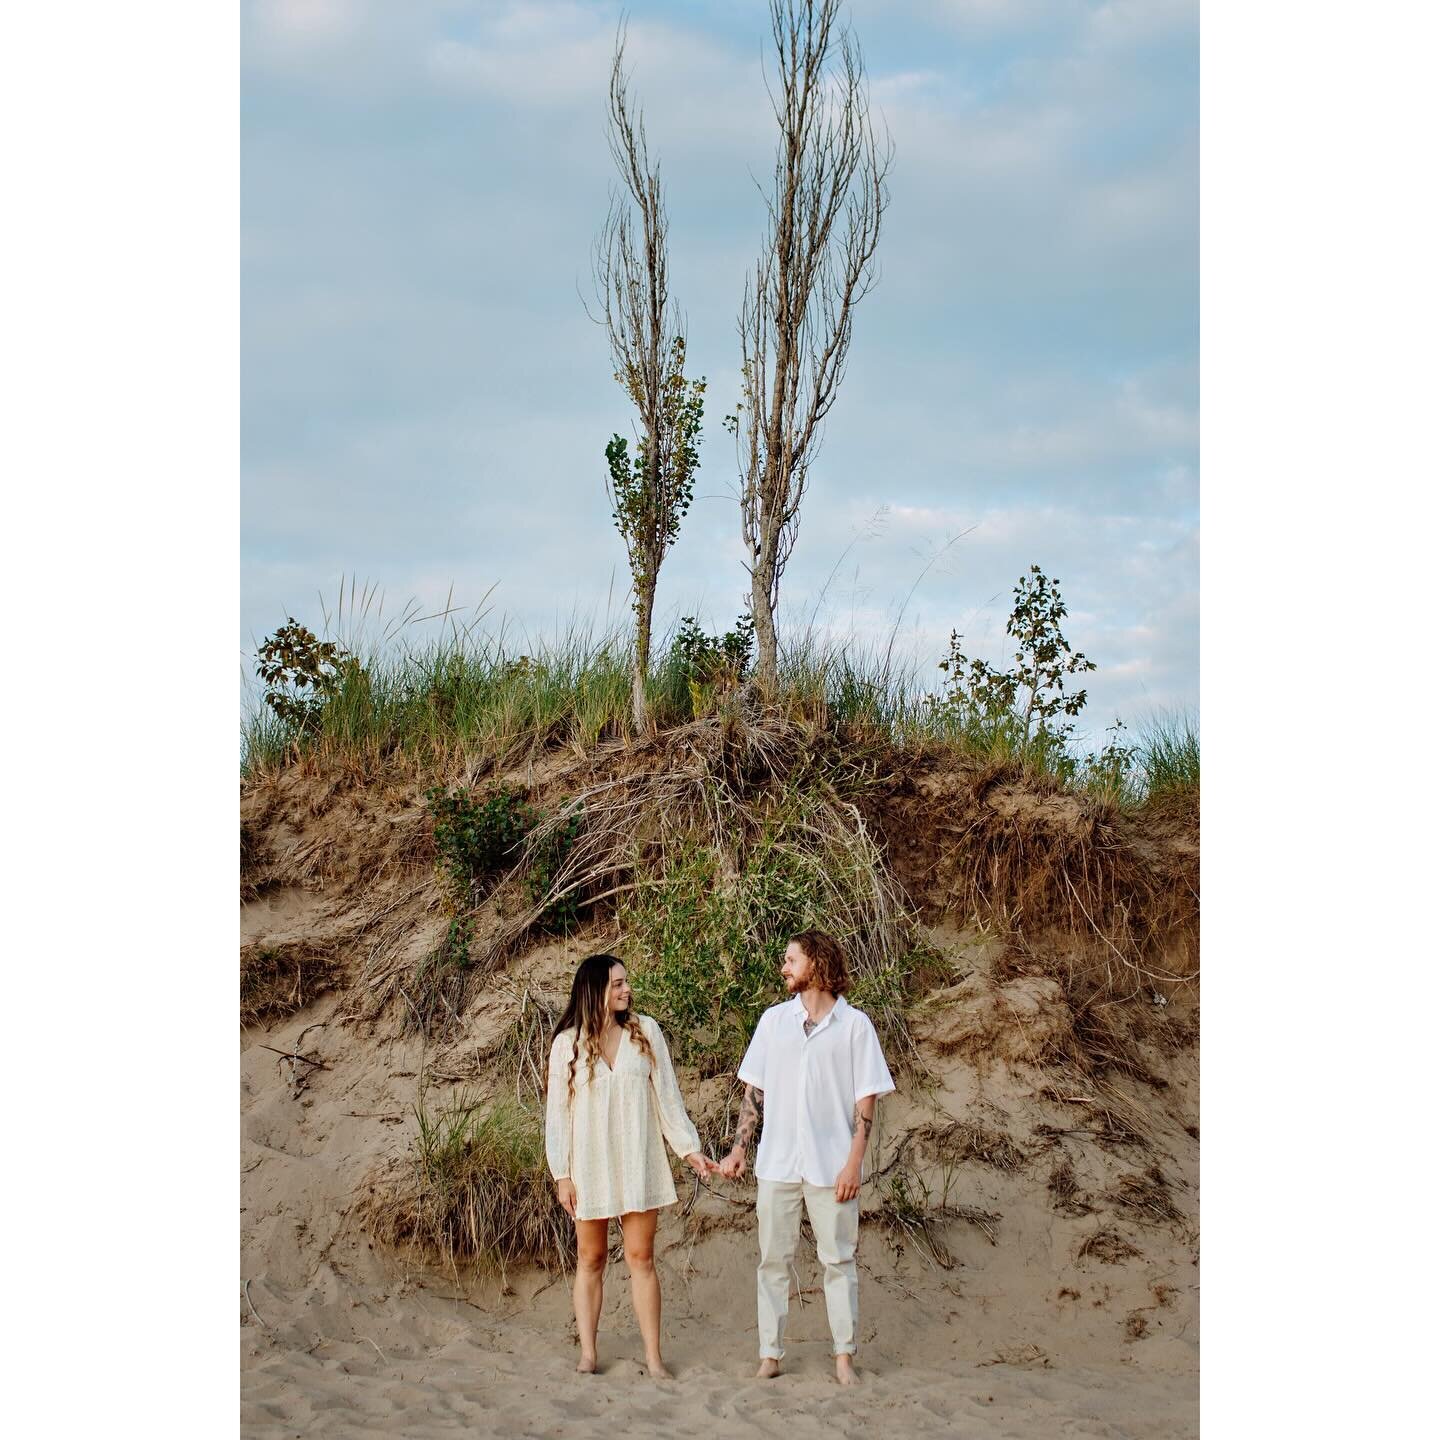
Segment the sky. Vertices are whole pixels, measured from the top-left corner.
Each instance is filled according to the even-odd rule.
[[[928,678],[958,629],[965,652],[1003,665],[1012,587],[1033,562],[1058,582],[1069,608],[1066,636],[1096,664],[1081,732],[1097,739],[1117,715],[1132,727],[1199,705],[1198,12],[1191,0],[854,0],[848,11],[895,154],[875,287],[857,311],[850,363],[809,480],[796,549],[781,585],[781,622],[903,653]],[[605,442],[632,427],[602,330],[586,316],[591,246],[615,183],[604,133],[605,91],[620,5],[582,0],[249,0],[242,11],[241,654],[248,665],[257,641],[292,614],[318,629],[344,575],[379,589],[389,618],[413,598],[426,610],[485,603],[521,647],[579,618],[623,623],[628,570],[604,494]],[[769,10],[763,0],[674,0],[626,5],[632,90],[662,169],[671,221],[671,287],[687,318],[689,368],[709,381],[697,499],[661,572],[656,614],[662,626],[690,613],[722,631],[747,604],[734,443],[719,423],[739,395],[737,309],[761,239],[776,130],[765,91]]]

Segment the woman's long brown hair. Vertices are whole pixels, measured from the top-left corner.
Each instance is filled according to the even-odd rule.
[[[582,961],[575,975],[568,1005],[556,1026],[556,1035],[572,1028],[576,1033],[569,1070],[568,1094],[573,1099],[577,1061],[583,1044],[587,1057],[589,1078],[593,1080],[595,1065],[601,1054],[601,1040],[607,1017],[606,997],[612,968],[624,962],[610,954],[596,954]],[[639,1050],[653,1063],[653,1053],[633,1011],[616,1012],[616,1020],[629,1034]]]

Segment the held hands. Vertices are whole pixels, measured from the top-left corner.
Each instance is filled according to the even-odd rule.
[[[700,1179],[706,1179],[721,1168],[701,1152],[696,1151],[684,1157],[684,1161],[695,1173]]]
[[[728,1180],[736,1181],[743,1177],[746,1167],[746,1157],[744,1149],[737,1146],[732,1149],[723,1160],[716,1167],[717,1171]]]
[[[846,1164],[837,1178],[835,1192],[837,1202],[844,1203],[854,1198],[859,1192],[861,1181],[861,1165],[859,1161],[853,1161]]]
[[[556,1181],[557,1199],[562,1207],[572,1219],[576,1219],[576,1190],[572,1179],[567,1177]]]

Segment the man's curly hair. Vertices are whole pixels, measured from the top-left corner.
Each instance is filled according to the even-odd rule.
[[[838,996],[844,994],[849,987],[849,979],[845,953],[837,940],[827,933],[816,929],[808,929],[791,937],[791,943],[797,944],[815,966],[813,984],[818,988]]]

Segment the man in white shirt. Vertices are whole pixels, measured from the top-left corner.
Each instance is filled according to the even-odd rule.
[[[780,970],[791,999],[769,1008],[761,1018],[737,1073],[746,1090],[733,1148],[718,1168],[731,1180],[744,1175],[749,1143],[764,1110],[764,1125],[755,1164],[760,1255],[757,1277],[760,1365],[756,1376],[769,1379],[779,1374],[789,1296],[790,1266],[799,1235],[802,1201],[810,1221],[825,1274],[824,1287],[838,1382],[853,1384],[858,1324],[858,1285],[855,1261],[862,1166],[878,1097],[895,1089],[871,1020],[843,998],[848,982],[844,954],[837,940],[811,929],[790,940]]]

